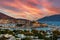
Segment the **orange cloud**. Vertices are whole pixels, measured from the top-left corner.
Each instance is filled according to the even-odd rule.
[[[4,9],[2,10],[9,13],[5,13],[8,14],[10,16],[17,18],[19,18],[31,20],[36,20],[42,18],[46,16],[54,15],[58,13],[60,13],[60,9],[56,9],[55,7],[53,8],[52,4],[54,3],[48,0],[14,0],[12,3],[12,0],[7,0],[9,1],[5,0],[6,1],[2,0],[3,1],[0,0],[0,9]],[[13,14],[13,15],[12,16],[12,14]]]

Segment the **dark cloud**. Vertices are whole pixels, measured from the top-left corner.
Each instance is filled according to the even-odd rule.
[[[14,2],[16,0],[0,0],[0,2]]]
[[[37,7],[42,5],[37,4],[32,1],[26,0],[19,0],[21,3],[29,5],[31,7]]]
[[[60,8],[60,0],[53,0],[53,7]]]
[[[19,0],[20,2],[29,4],[33,6],[37,6],[37,4],[33,2],[26,0]]]
[[[28,0],[20,0],[18,1],[26,2]]]
[[[18,12],[22,11],[21,10],[15,7],[10,6],[6,5],[8,6],[4,5],[0,5],[2,8],[15,11]]]
[[[28,2],[29,4],[33,6],[37,6],[38,4],[32,2]]]

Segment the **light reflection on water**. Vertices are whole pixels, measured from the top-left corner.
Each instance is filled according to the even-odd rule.
[[[38,21],[44,23],[51,25],[60,26],[60,21]]]
[[[47,30],[51,30],[53,28],[44,27],[46,28],[11,28],[8,30],[42,30],[46,31]]]
[[[46,31],[47,30],[51,30],[51,28],[46,27],[44,28],[36,28],[36,30],[42,30]]]

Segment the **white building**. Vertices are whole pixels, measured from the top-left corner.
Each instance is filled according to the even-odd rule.
[[[0,27],[15,27],[17,25],[15,24],[11,24],[13,23],[9,24],[0,24]]]
[[[3,36],[9,39],[6,40],[16,40],[16,39],[13,35],[6,34]]]
[[[27,37],[23,34],[18,34],[17,36],[20,38],[24,38]]]

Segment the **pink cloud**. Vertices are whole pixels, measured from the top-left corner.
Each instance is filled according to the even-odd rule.
[[[2,10],[9,13],[7,14],[11,14],[8,16],[11,16],[17,18],[22,18],[30,20],[36,20],[44,17],[50,15],[48,16],[53,15],[54,15],[58,13],[60,14],[60,7],[58,6],[55,7],[56,4],[59,4],[59,3],[54,4],[56,3],[54,2],[58,2],[59,1],[60,2],[59,0],[54,0],[56,1],[52,0],[54,1],[48,0],[12,0],[14,1],[10,0],[0,0],[0,9],[4,9]],[[57,7],[57,8],[56,9],[56,7]],[[12,16],[12,14],[13,14],[13,15]]]

